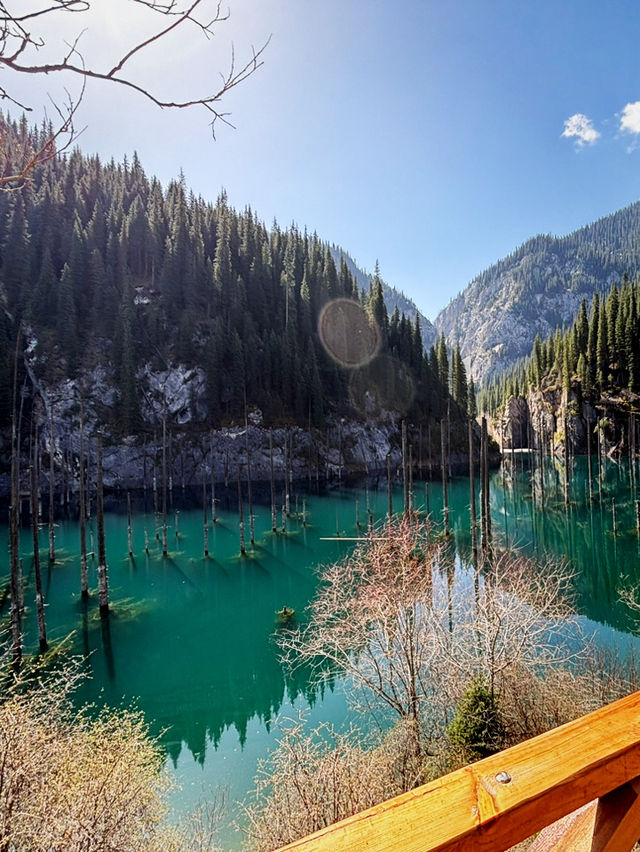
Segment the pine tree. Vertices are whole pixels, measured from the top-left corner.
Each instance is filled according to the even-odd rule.
[[[608,334],[607,333],[608,326],[606,305],[603,300],[599,313],[596,354],[596,380],[598,387],[602,390],[606,388],[608,383],[609,363]]]
[[[437,356],[438,376],[443,388],[449,388],[449,362],[447,348],[444,333],[442,333],[438,343]]]
[[[589,384],[592,388],[596,385],[596,381],[598,365],[598,333],[600,313],[600,302],[598,293],[596,292],[593,297],[589,326],[587,358],[589,377]]]
[[[477,405],[475,387],[474,381],[471,376],[469,380],[468,391],[468,413],[471,418],[474,419],[477,417]]]
[[[383,292],[378,263],[376,262],[374,277],[372,282],[368,300],[367,309],[372,319],[376,324],[379,330],[384,347],[389,335],[389,322],[388,315],[383,296]]]
[[[575,326],[576,330],[576,344],[578,352],[586,356],[587,350],[589,330],[589,326],[586,303],[586,301],[583,297],[580,307]]]

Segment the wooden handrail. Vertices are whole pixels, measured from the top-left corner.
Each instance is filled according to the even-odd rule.
[[[538,849],[597,850],[619,852],[631,849],[640,834],[640,786],[634,779],[640,778],[640,691],[581,718],[350,817],[281,848],[280,852],[419,852],[501,852],[584,806],[593,803],[571,822],[572,838],[567,845],[553,838],[550,845],[538,838]],[[561,825],[555,833],[567,833]]]

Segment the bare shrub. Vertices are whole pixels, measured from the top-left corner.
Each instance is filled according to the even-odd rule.
[[[82,675],[79,664],[67,663],[50,673],[43,665],[28,669],[17,678],[5,661],[0,661],[0,676],[4,687],[0,710],[0,849],[45,852],[55,849],[77,852],[182,852],[215,848],[204,821],[195,822],[191,830],[168,826],[166,796],[170,782],[158,744],[150,737],[141,713],[129,710],[76,710],[69,697]]]
[[[406,518],[384,527],[343,562],[322,569],[320,590],[310,606],[306,624],[279,637],[285,660],[291,666],[310,664],[321,678],[328,664],[349,677],[359,701],[369,708],[384,706],[402,718],[416,721],[426,750],[437,751],[442,746],[442,733],[469,685],[480,678],[502,705],[510,704],[507,719],[514,732],[540,726],[526,719],[531,710],[526,695],[535,679],[540,681],[535,691],[539,693],[549,672],[572,666],[580,656],[585,642],[576,640],[579,627],[570,607],[571,574],[563,564],[541,564],[514,553],[500,553],[475,572],[455,572],[443,548],[428,539],[427,526]],[[520,705],[526,718],[519,720],[513,716]],[[545,711],[542,715],[553,718],[563,714]],[[524,695],[511,700],[519,687]]]
[[[431,599],[433,565],[439,549],[427,540],[426,527],[403,520],[397,524],[387,525],[368,543],[359,547],[343,562],[322,569],[320,591],[311,604],[306,625],[282,635],[279,640],[286,661],[293,666],[309,664],[321,678],[328,664],[353,677],[356,682],[403,719],[420,717],[421,704],[428,692],[429,668],[434,652]]]
[[[306,731],[302,722],[296,722],[285,730],[270,761],[263,763],[257,780],[255,804],[246,808],[249,826],[247,832],[253,848],[258,852],[267,852],[369,807],[411,788],[417,779],[425,777],[425,764],[416,757],[412,724],[408,721],[398,724],[384,735],[375,746],[368,745],[352,732],[345,734],[337,733],[330,725],[321,725],[310,733]]]

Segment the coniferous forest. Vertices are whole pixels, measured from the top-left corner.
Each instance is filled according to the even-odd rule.
[[[38,374],[49,385],[88,376],[96,367],[105,370],[115,389],[114,406],[103,412],[112,434],[128,435],[144,429],[140,383],[141,374],[178,364],[203,371],[206,393],[200,419],[210,428],[241,418],[248,407],[259,407],[267,424],[288,422],[321,427],[327,415],[357,413],[360,405],[396,410],[416,423],[443,416],[462,417],[467,406],[467,380],[459,350],[448,351],[443,338],[431,352],[424,351],[418,318],[412,321],[396,309],[389,318],[378,268],[369,291],[360,290],[345,261],[335,264],[329,244],[297,227],[265,226],[249,207],[240,213],[229,207],[224,191],[213,204],[190,192],[181,176],[164,189],[156,179],[148,177],[138,157],[106,163],[76,151],[46,161],[22,189],[0,195],[0,277],[4,310],[0,327],[2,421],[7,425],[11,398],[12,366],[18,331]],[[357,371],[329,356],[318,335],[318,317],[325,304],[340,298],[358,301],[379,338],[375,358]],[[29,135],[35,150],[48,128],[31,129],[24,120],[10,126],[17,139]],[[384,393],[384,385],[396,387],[395,394]]]

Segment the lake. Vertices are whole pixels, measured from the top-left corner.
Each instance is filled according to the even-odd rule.
[[[344,486],[307,492],[295,484],[285,534],[281,529],[281,509],[278,505],[278,534],[272,534],[268,488],[254,487],[255,547],[250,546],[245,489],[245,531],[248,555],[240,557],[236,488],[218,489],[217,520],[213,525],[209,506],[209,558],[204,558],[202,495],[173,488],[168,516],[168,556],[163,559],[150,492],[133,496],[133,558],[128,558],[126,501],[113,502],[105,520],[112,616],[104,623],[97,614],[97,592],[87,606],[80,601],[79,531],[77,521],[60,519],[56,529],[56,563],[47,565],[47,528],[41,531],[41,541],[49,639],[54,641],[72,633],[73,650],[87,656],[88,678],[79,700],[116,705],[132,703],[144,712],[154,734],[159,737],[180,788],[172,797],[179,813],[224,789],[230,803],[243,798],[251,788],[259,759],[266,757],[278,737],[275,719],[305,711],[310,724],[325,719],[344,725],[351,717],[341,681],[317,693],[302,671],[289,678],[282,672],[273,636],[278,629],[276,612],[286,605],[301,615],[316,589],[316,566],[343,558],[367,529],[367,506],[375,523],[382,520],[389,505],[385,478],[366,488]],[[491,502],[494,538],[543,558],[566,556],[576,568],[577,610],[597,626],[603,641],[622,645],[635,629],[634,615],[617,599],[621,584],[630,587],[640,582],[640,546],[636,529],[636,512],[628,465],[605,462],[602,493],[590,504],[585,458],[574,460],[569,509],[563,503],[562,466],[547,459],[543,508],[537,472],[535,501],[526,456],[516,456],[491,476]],[[471,558],[468,479],[460,476],[450,483],[451,548],[455,550],[457,570],[464,571]],[[21,531],[24,572],[27,579],[26,646],[33,651],[37,646],[30,531]],[[435,526],[442,526],[442,493],[439,479],[414,483],[415,507],[425,512],[427,501]],[[241,836],[227,825],[223,839],[228,848],[239,848]],[[394,509],[402,509],[401,482],[394,486]],[[90,561],[92,591],[97,585],[94,559]],[[2,546],[8,551],[7,528],[1,527]],[[0,581],[6,587],[9,566],[5,563]],[[613,500],[616,508],[617,536],[613,531]],[[145,553],[145,528],[149,539],[149,555]],[[1,617],[9,617],[6,600]],[[238,813],[230,806],[230,822]],[[89,524],[95,538],[95,518]]]

